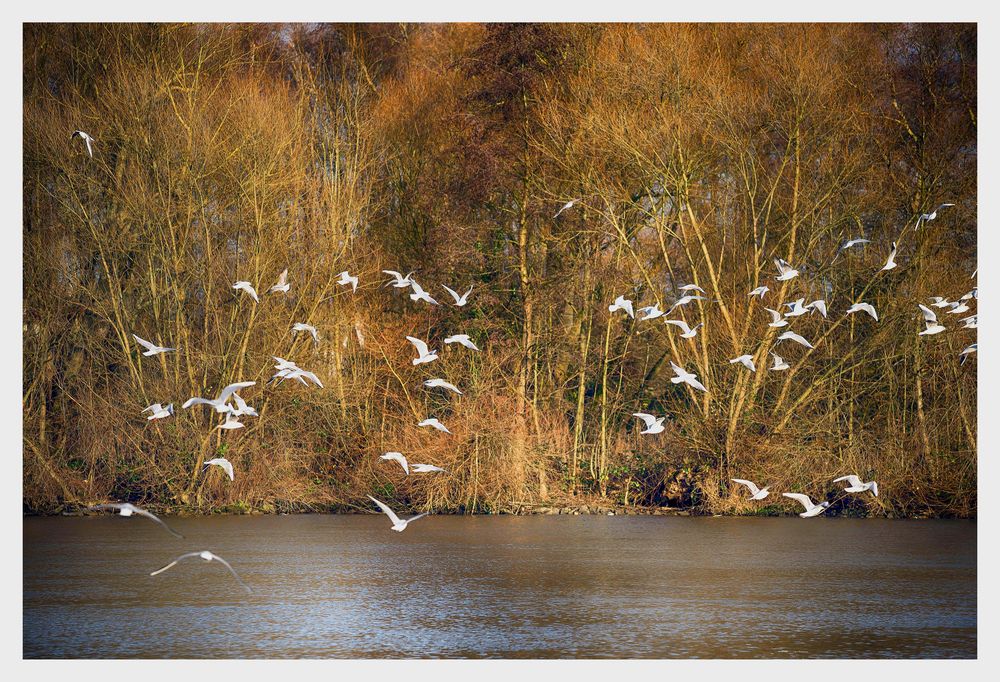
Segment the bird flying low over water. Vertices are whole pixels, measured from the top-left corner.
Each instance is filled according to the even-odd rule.
[[[914,228],[916,232],[922,224],[936,219],[938,211],[946,207],[951,207],[956,205],[953,203],[942,203],[929,213],[920,214]]]
[[[306,331],[310,333],[317,345],[319,342],[318,332],[314,326],[304,323],[298,322],[294,322],[292,328],[293,331]]]
[[[851,314],[857,312],[867,312],[877,323],[878,317],[875,308],[870,304],[863,302],[853,303],[847,310],[845,314]]]
[[[480,349],[470,339],[469,335],[465,334],[457,334],[444,338],[444,344],[458,343],[472,350],[479,351]]]
[[[612,313],[618,310],[624,310],[631,318],[635,318],[632,302],[624,297],[623,295],[619,295],[611,305],[609,305],[608,310]]]
[[[437,301],[430,296],[415,280],[411,279],[410,282],[410,286],[412,289],[412,293],[408,295],[410,299],[416,302],[422,300],[433,305],[440,305]]]
[[[897,250],[896,242],[892,242],[890,254],[888,258],[886,263],[880,271],[887,271],[895,268],[897,265],[895,261]]]
[[[748,296],[758,296],[761,300],[765,294],[769,291],[769,287],[763,285],[757,287],[750,292],[749,292]]]
[[[403,469],[406,475],[409,475],[409,466],[406,458],[402,453],[393,451],[391,452],[387,452],[380,456],[380,459],[390,461],[397,461]]]
[[[731,479],[732,481],[746,486],[751,491],[751,500],[760,500],[766,498],[769,494],[768,487],[766,486],[762,489],[758,488],[756,484],[746,479]]]
[[[788,324],[787,320],[783,319],[782,315],[779,311],[768,308],[763,308],[772,315],[772,322],[768,324],[769,327],[773,327],[778,328],[789,325]]]
[[[925,324],[925,330],[921,332],[917,335],[933,335],[945,331],[945,327],[938,323],[936,315],[932,310],[921,304],[917,304],[923,313]]]
[[[350,284],[352,287],[352,292],[356,292],[358,286],[359,280],[358,276],[351,276],[348,271],[344,271],[338,274],[339,279],[335,282],[340,285],[346,285]]]
[[[474,285],[471,285],[465,293],[460,295],[455,291],[445,285],[441,285],[454,299],[456,307],[462,307],[466,305],[468,297],[473,289]]]
[[[425,386],[430,388],[439,387],[453,392],[459,395],[463,394],[457,387],[443,379],[437,378],[433,378],[423,382]]]
[[[233,289],[245,291],[248,295],[250,295],[255,302],[260,302],[256,291],[249,281],[236,281],[232,287]]]
[[[437,350],[429,351],[426,343],[418,338],[410,336],[406,336],[406,339],[414,346],[418,353],[418,357],[412,360],[412,364],[415,365],[431,362],[438,359]]]
[[[440,467],[433,465],[421,463],[416,463],[412,465],[412,469],[414,473],[423,473],[442,472],[446,472],[446,470]]]
[[[960,360],[960,364],[963,364],[970,354],[977,353],[978,347],[978,342],[974,342],[969,346],[962,350],[959,354]]]
[[[699,322],[694,328],[689,327],[686,321],[682,320],[669,320],[665,320],[665,324],[677,326],[682,330],[681,338],[692,338],[696,336],[698,328],[704,324]]]
[[[169,569],[185,559],[192,558],[200,558],[207,562],[217,561],[224,565],[247,592],[252,594],[252,589],[240,577],[228,562],[219,556],[209,551],[201,551],[197,552],[189,552],[178,557],[166,565],[159,569],[150,573],[150,576],[155,576]]]
[[[174,536],[182,539],[183,535],[175,531],[155,515],[143,509],[128,503],[109,503],[90,506],[86,509],[95,511],[106,510],[114,510],[118,511],[120,516],[127,517],[134,515],[142,516],[151,520],[157,523]]]
[[[689,373],[683,368],[670,361],[671,366],[676,375],[669,380],[673,383],[685,383],[696,389],[707,393],[707,389],[696,379],[697,375],[694,373]]]
[[[418,423],[418,427],[430,426],[440,431],[445,432],[450,434],[453,433],[449,431],[445,425],[441,423],[438,419],[434,418],[427,418]]]
[[[400,272],[389,270],[382,270],[383,273],[391,275],[394,279],[388,282],[383,286],[387,286],[391,285],[396,288],[408,288],[411,284],[411,276],[415,273],[412,271],[404,276]]]
[[[558,217],[562,212],[571,208],[575,205],[575,203],[579,201],[579,199],[572,199],[564,204],[554,216],[554,219]]]
[[[133,333],[132,336],[139,344],[147,349],[147,351],[142,353],[143,356],[151,356],[172,351],[176,351],[176,348],[159,346],[143,339]]]
[[[658,303],[653,305],[639,308],[638,312],[644,315],[639,320],[644,320],[655,319],[664,315],[665,313],[659,309]]]
[[[773,261],[779,272],[779,276],[775,277],[777,281],[785,281],[790,280],[797,276],[800,273],[784,260],[780,258],[774,258]]]
[[[814,504],[810,498],[806,494],[792,493],[782,493],[783,496],[796,500],[802,504],[806,511],[799,514],[800,517],[807,518],[816,516],[824,512],[830,505],[829,501],[824,501],[819,504]]]
[[[229,397],[238,390],[255,385],[256,381],[245,381],[231,384],[222,389],[217,397],[213,399],[207,399],[200,397],[193,397],[189,399],[182,404],[182,408],[186,409],[195,404],[203,404],[212,406],[216,412],[222,413],[231,411],[232,408],[227,404]]]
[[[639,432],[642,434],[657,434],[663,432],[666,428],[662,425],[666,417],[660,417],[658,418],[653,415],[645,413],[633,413],[633,416],[637,417],[643,421],[645,425],[645,429]]]
[[[846,492],[857,493],[868,491],[872,492],[874,496],[878,497],[878,487],[877,482],[873,481],[867,482],[862,482],[858,476],[853,474],[834,479],[833,482],[848,481],[849,486],[844,489]]]
[[[769,369],[772,371],[777,371],[786,370],[790,368],[786,361],[780,356],[773,352],[771,354],[773,358],[773,365]]]
[[[169,404],[165,408],[159,403],[155,403],[142,410],[142,412],[151,411],[151,415],[147,417],[147,420],[156,420],[166,418],[174,414],[173,404]]]
[[[270,286],[269,292],[279,292],[286,293],[290,290],[290,285],[287,281],[288,271],[286,267],[279,276],[277,283],[271,287]]]
[[[755,366],[753,360],[753,356],[749,354],[745,354],[729,360],[730,364],[740,363],[752,372],[756,372]]]
[[[385,504],[370,495],[368,496],[389,518],[393,524],[391,529],[398,532],[402,532],[406,528],[408,524],[422,517],[427,515],[427,512],[405,519],[401,519]]]
[[[225,458],[214,458],[203,462],[203,472],[207,470],[210,466],[218,466],[227,474],[231,481],[234,481],[234,470],[233,466],[229,460]]]
[[[786,340],[790,340],[800,344],[811,349],[815,347],[801,336],[791,331],[786,331],[777,337],[777,341]]]
[[[92,159],[93,156],[92,149],[92,145],[93,139],[90,135],[83,131],[79,130],[75,130],[71,135],[71,139],[79,138],[85,141],[88,154]]]

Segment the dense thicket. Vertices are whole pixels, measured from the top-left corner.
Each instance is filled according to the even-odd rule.
[[[352,504],[372,493],[420,508],[483,510],[573,495],[595,495],[626,503],[693,504],[719,513],[752,511],[732,476],[841,501],[832,478],[849,473],[879,480],[881,496],[850,499],[858,510],[879,514],[974,514],[976,501],[976,361],[957,362],[976,334],[941,311],[947,332],[925,337],[918,304],[937,294],[953,300],[973,287],[976,251],[976,30],[967,25],[115,25],[26,25],[24,32],[24,503],[33,510],[110,499],[211,508],[261,508],[283,501],[313,505]],[[238,432],[213,431],[218,415],[200,406],[151,423],[139,411],[151,402],[179,403],[238,380],[258,381],[243,394],[261,413]],[[607,308],[617,295],[668,309],[683,283],[698,284],[716,301],[697,301],[670,316],[705,324],[691,340],[661,321],[634,321]],[[801,297],[826,300],[831,315],[798,316],[789,327],[813,342],[814,351],[784,341],[778,348],[792,369],[766,372],[778,333],[764,309]],[[442,303],[451,299],[439,286],[476,287],[466,308],[413,303],[400,290],[384,287],[383,268],[409,272]],[[324,390],[289,382],[266,387],[275,354],[319,374]],[[409,476],[377,456],[388,449],[445,467],[450,474]],[[201,461],[216,453],[234,461],[236,481],[201,475]],[[442,359],[414,368],[408,334],[429,340]],[[709,393],[670,383],[670,359],[697,373]],[[664,434],[640,437],[635,411],[669,415]],[[149,358],[140,355],[132,333],[181,351]],[[465,395],[448,397],[421,387],[431,375],[450,379]],[[468,333],[483,351],[477,354],[441,345],[453,333]],[[776,282],[772,258],[783,257],[802,272],[792,281]],[[957,204],[915,232],[917,216],[942,202]],[[880,321],[844,312],[859,299],[875,305]],[[446,422],[454,436],[415,427],[431,414]],[[286,267],[292,288],[287,295],[264,293]],[[345,268],[362,279],[356,295],[334,281]],[[317,326],[322,343],[290,332],[296,320]],[[259,305],[230,287],[247,279],[262,293]],[[93,159],[70,133],[77,128],[95,137]],[[755,355],[756,374],[727,361],[743,352]],[[892,241],[898,242],[898,269],[880,273]],[[861,236],[872,243],[837,255],[843,241]],[[762,303],[746,294],[761,283],[771,287]],[[553,218],[569,198],[579,203]]]

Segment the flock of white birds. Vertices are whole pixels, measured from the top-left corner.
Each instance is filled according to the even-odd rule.
[[[259,415],[237,392],[255,385],[254,380],[227,384],[215,398],[191,397],[182,404],[182,410],[197,405],[208,405],[225,419],[214,428],[225,431],[244,428],[240,418]],[[705,290],[693,283],[677,287],[681,294],[666,313],[655,304],[638,309],[641,321],[665,317],[695,301],[719,302],[705,296]],[[821,299],[805,304],[804,297],[784,305],[788,312],[764,307],[771,316],[769,327],[786,327],[789,319],[812,313],[827,317],[826,302]],[[275,372],[268,383],[296,379],[304,385],[324,386],[316,374],[300,368],[295,362],[273,355]],[[414,271],[404,275],[394,270],[382,270],[392,277],[384,286],[411,290],[409,297],[412,301],[440,305],[413,277]],[[249,593],[253,591],[225,560],[208,550],[184,553],[149,575],[156,576],[188,558],[220,562]],[[122,516],[138,515],[151,519],[177,538],[184,538],[152,513],[128,503],[109,503],[88,507],[95,511],[116,511]],[[412,473],[445,473],[443,468],[428,463],[410,463],[402,453],[393,451],[380,456],[381,460],[397,462],[407,477]],[[931,298],[931,305],[953,315],[969,311],[969,303],[978,297],[976,288],[953,302],[941,297]],[[438,360],[438,352],[418,337],[406,336],[418,354],[411,362],[414,366]],[[815,505],[807,494],[781,493],[786,497],[799,501],[807,510],[799,515],[804,518],[821,515],[831,505],[827,500]],[[675,384],[683,383],[698,391],[708,391],[694,373],[671,361],[674,376],[669,380]],[[848,483],[845,492],[879,494],[876,481],[864,482],[856,475],[850,474],[833,480]],[[643,421],[645,427],[639,434],[654,435],[663,432],[666,417],[637,412],[632,415]],[[402,532],[409,524],[427,513],[401,520],[394,511],[378,499],[367,496],[392,521],[392,531]],[[175,414],[173,404],[153,403],[142,410],[150,421],[169,418]],[[918,335],[933,335],[945,330],[930,307],[919,304],[927,327]],[[133,334],[145,357],[178,351],[173,347],[161,346]],[[231,481],[235,481],[235,470],[229,459],[218,457],[203,462],[203,472],[217,466]],[[800,273],[782,258],[775,258],[776,281],[783,282],[796,278]],[[696,337],[703,321],[692,327],[684,319],[663,319],[666,324],[676,326],[685,340]],[[635,319],[633,302],[619,295],[607,309],[612,313],[620,311]],[[760,488],[752,481],[736,478],[733,482],[746,486],[753,500],[764,500],[769,494],[768,487]],[[422,383],[428,389],[439,388],[462,396],[459,387],[441,378],[431,378]],[[455,334],[442,339],[445,344],[458,344],[472,351],[480,350],[467,334]],[[287,294],[291,288],[287,267],[267,292]],[[250,281],[239,280],[231,287],[259,303],[261,298]],[[877,323],[878,314],[871,304],[861,301],[852,304],[844,314],[865,312]],[[463,294],[442,284],[457,308],[465,306],[473,289],[471,285]],[[291,332],[307,332],[317,345],[321,342],[317,328],[305,322],[293,322]],[[360,278],[345,271],[338,274],[336,283],[357,291]],[[775,343],[788,340],[812,349],[813,345],[799,334],[785,330]],[[729,364],[740,364],[751,372],[757,372],[752,353],[729,359]],[[450,434],[450,430],[435,417],[429,417],[416,424]],[[89,155],[93,157],[94,138],[78,129],[70,137],[84,140]],[[787,370],[791,366],[773,350],[771,371]],[[946,204],[918,217],[916,228],[936,218],[938,211],[953,204]],[[888,259],[881,272],[896,268],[896,245],[893,241]],[[837,253],[869,243],[869,239],[851,239],[841,246]],[[758,286],[747,294],[762,301],[770,289],[766,286]],[[977,314],[961,319],[965,328],[977,328]],[[978,348],[974,342],[959,354],[962,362]],[[556,214],[555,218],[578,203],[578,198],[565,203]]]

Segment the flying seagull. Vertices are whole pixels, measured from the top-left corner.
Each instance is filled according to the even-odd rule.
[[[455,301],[455,307],[462,307],[466,305],[468,297],[473,289],[474,285],[471,285],[465,293],[460,295],[455,291],[445,285],[442,285],[445,290],[452,296]]]
[[[960,364],[963,364],[970,354],[977,352],[978,348],[978,342],[974,342],[969,346],[962,350],[959,355],[960,359]]]
[[[173,404],[170,404],[164,408],[160,403],[154,403],[142,410],[141,413],[145,413],[147,411],[151,411],[151,415],[147,417],[147,420],[156,420],[166,418],[174,414]]]
[[[231,384],[222,389],[219,394],[215,399],[207,399],[200,397],[193,397],[189,399],[182,404],[182,408],[186,409],[191,406],[197,404],[204,404],[212,406],[219,413],[229,412],[232,408],[226,404],[232,394],[241,389],[255,385],[256,381],[246,381]]]
[[[829,501],[824,501],[819,504],[814,504],[810,498],[806,495],[797,493],[782,493],[783,496],[796,500],[802,504],[807,511],[799,514],[800,517],[805,518],[816,516],[824,512],[830,505]]]
[[[410,285],[413,291],[409,296],[411,300],[416,301],[422,300],[433,305],[439,305],[439,303],[428,294],[416,281],[411,279],[410,281]]]
[[[176,351],[176,348],[159,346],[143,339],[133,333],[132,336],[139,344],[147,349],[147,351],[142,353],[143,356],[151,356],[172,351]]]
[[[178,557],[166,565],[159,569],[150,573],[151,577],[157,575],[169,569],[178,563],[189,558],[200,558],[207,562],[217,560],[227,568],[241,585],[246,589],[248,593],[252,593],[252,589],[242,580],[229,563],[219,556],[209,551],[202,551],[198,552],[189,552]]]
[[[853,303],[847,310],[845,314],[851,314],[857,312],[866,312],[876,321],[878,321],[877,313],[874,307],[870,304],[863,302]]]
[[[950,303],[946,298],[938,296],[934,296],[929,299],[932,301],[932,306],[938,308],[944,308],[953,305],[951,301]]]
[[[686,305],[692,301],[697,300],[711,300],[706,297],[698,295],[685,295],[676,301],[666,314],[670,314],[678,307]]]
[[[676,375],[669,380],[673,383],[685,383],[694,388],[707,393],[707,389],[696,379],[697,375],[693,373],[689,373],[684,369],[671,361],[670,364]]]
[[[946,314],[959,314],[967,312],[970,310],[969,305],[961,300],[951,303],[950,306],[951,310],[946,311]]]
[[[959,320],[965,323],[963,328],[974,329],[978,328],[978,314],[975,314],[965,318]]]
[[[755,366],[753,360],[753,356],[749,354],[745,354],[729,360],[730,364],[740,363],[752,372],[756,372]]]
[[[632,302],[624,297],[623,295],[619,295],[611,305],[609,305],[608,310],[612,313],[618,310],[624,310],[631,318],[635,318]]]
[[[707,292],[699,286],[692,284],[686,284],[679,287],[678,288],[679,291],[685,291],[683,292],[692,291],[698,291],[703,294]]]
[[[286,267],[279,276],[277,283],[270,288],[269,292],[279,292],[288,293],[290,286],[287,281],[288,270]]]
[[[322,389],[323,385],[315,373],[297,368],[291,369],[283,369],[278,371],[271,379],[280,377],[283,379],[298,379],[299,382],[308,387],[308,384],[305,379],[309,379]]]
[[[657,434],[663,432],[666,428],[662,425],[666,417],[660,417],[658,418],[653,415],[645,413],[633,413],[633,416],[640,418],[645,423],[645,429],[639,432],[642,434]]]
[[[340,285],[345,285],[350,284],[352,287],[352,292],[356,292],[359,281],[358,276],[351,276],[348,271],[344,271],[338,274],[339,279],[335,282]]]
[[[812,349],[814,346],[801,336],[791,331],[786,331],[777,338],[777,341],[786,340],[790,340]]]
[[[408,524],[422,517],[427,515],[427,512],[414,516],[408,519],[401,519],[386,505],[375,498],[369,495],[369,499],[376,503],[381,510],[389,517],[393,524],[391,529],[398,532],[402,532],[406,528]]]
[[[665,324],[677,326],[682,330],[681,338],[692,338],[696,336],[698,328],[704,323],[699,323],[693,328],[689,327],[686,321],[682,320],[671,320],[665,320]]]
[[[921,304],[917,306],[922,310],[925,322],[925,330],[919,333],[918,335],[933,335],[945,331],[945,327],[938,323],[936,315],[932,310]]]
[[[555,215],[554,219],[558,217],[562,212],[571,208],[572,208],[579,199],[572,199],[564,204]]]
[[[428,363],[438,359],[437,350],[429,351],[426,343],[418,338],[410,336],[406,336],[406,338],[415,348],[420,356],[412,360],[412,364],[416,365],[424,363]]]
[[[478,351],[480,350],[470,339],[469,335],[465,334],[457,334],[444,338],[444,344],[458,343],[472,350]]]
[[[856,245],[870,243],[870,240],[863,238],[858,238],[856,239],[851,239],[846,242],[841,246],[839,250],[843,251],[852,247]]]
[[[462,396],[462,392],[457,387],[443,379],[437,378],[433,378],[423,382],[425,386],[431,388],[438,387],[446,389]]]
[[[750,292],[749,292],[748,296],[758,296],[761,300],[765,294],[769,291],[769,287],[761,285],[757,287]]]
[[[175,531],[155,515],[143,509],[128,503],[111,503],[90,506],[87,510],[117,510],[121,516],[126,517],[137,515],[150,519],[161,525],[166,530],[176,537],[183,538],[183,535]]]
[[[834,479],[833,482],[848,481],[849,486],[844,489],[846,492],[857,493],[868,491],[872,492],[874,496],[878,497],[878,487],[877,482],[873,481],[867,482],[862,482],[858,476],[853,474]]]
[[[88,153],[91,158],[93,157],[92,149],[92,145],[93,139],[90,135],[83,131],[79,130],[75,130],[71,135],[71,139],[80,138],[85,141]]]
[[[827,318],[827,309],[825,300],[819,299],[812,302],[805,306],[806,309],[818,312],[821,314],[824,319]]]
[[[203,471],[207,470],[209,466],[219,466],[229,477],[231,481],[234,481],[234,469],[230,461],[225,458],[214,458],[203,462]]]
[[[774,327],[778,328],[789,325],[788,324],[787,320],[783,319],[782,315],[779,311],[768,308],[763,308],[772,315],[772,322],[767,325],[770,327]]]
[[[773,356],[774,364],[769,368],[771,371],[775,371],[786,370],[791,367],[780,356],[773,352],[770,354]]]
[[[936,219],[938,211],[946,207],[951,207],[956,204],[951,203],[942,203],[929,213],[924,213],[919,216],[914,229],[918,230],[922,223],[925,223],[930,221]]]
[[[244,428],[244,424],[238,421],[237,417],[233,415],[231,406],[229,411],[226,414],[225,421],[217,426],[215,429],[232,430]]]
[[[784,314],[786,318],[801,316],[809,312],[808,308],[803,306],[804,298],[800,298],[790,303],[784,304],[792,310]]]
[[[319,339],[317,331],[315,327],[311,325],[304,323],[298,322],[294,322],[292,328],[293,331],[306,331],[310,333],[317,344],[319,343]]]
[[[428,464],[418,463],[414,463],[412,466],[414,473],[446,472],[443,468]]]
[[[387,452],[380,456],[380,459],[390,461],[397,461],[403,469],[406,475],[409,475],[409,466],[406,458],[402,453],[393,451],[394,452]]]
[[[453,433],[449,431],[445,425],[441,423],[438,419],[434,418],[428,418],[418,423],[418,427],[430,426],[440,431],[445,432],[450,434]]]
[[[396,288],[408,288],[411,283],[411,277],[414,273],[412,271],[405,276],[396,271],[388,270],[382,270],[383,273],[391,275],[395,280],[388,282],[383,286],[387,286],[391,285]]]
[[[249,406],[243,398],[239,394],[234,392],[233,394],[233,398],[236,403],[237,407],[236,409],[231,409],[229,413],[235,417],[246,415],[249,416],[259,416],[258,412],[253,407]]]
[[[255,302],[259,302],[259,299],[257,293],[254,288],[249,281],[237,281],[231,288],[238,290],[243,290],[252,297]]]
[[[893,269],[897,266],[895,259],[897,251],[896,242],[892,242],[891,252],[886,263],[880,271],[887,271]]]
[[[638,312],[643,314],[643,317],[639,318],[641,320],[655,319],[664,315],[665,313],[659,309],[658,304],[654,304],[653,306],[648,306],[640,308]]]
[[[746,486],[751,491],[751,500],[761,500],[765,498],[769,495],[768,487],[766,486],[762,489],[758,488],[756,484],[746,479],[731,479],[732,481]]]
[[[799,274],[798,270],[791,268],[793,267],[784,260],[780,258],[774,258],[773,261],[779,272],[779,276],[775,277],[777,281],[784,281],[791,280]]]

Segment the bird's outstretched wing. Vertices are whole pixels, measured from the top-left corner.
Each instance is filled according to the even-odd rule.
[[[163,521],[155,515],[148,511],[134,506],[133,512],[150,519],[161,525],[166,530],[176,537],[183,539],[183,535],[175,531]]]
[[[253,591],[240,577],[237,573],[227,561],[218,555],[212,554],[213,558],[223,564],[230,572],[234,577],[248,593],[252,593]]]
[[[804,494],[794,493],[782,493],[783,496],[796,500],[804,506],[806,511],[811,510],[815,506],[811,500],[808,496]]]
[[[851,486],[858,486],[863,485],[859,477],[853,474],[834,479],[833,482],[848,481]]]
[[[754,482],[744,479],[731,479],[732,481],[743,485],[747,487],[753,495],[759,494],[760,490]]]
[[[918,307],[922,310],[925,321],[932,323],[936,323],[937,319],[936,315],[933,311],[922,304],[918,304]]]
[[[255,385],[256,381],[248,381],[244,382],[240,382],[231,384],[227,386],[221,391],[216,399],[216,402],[221,403],[225,403],[233,393],[243,388],[246,388]]]
[[[155,576],[173,567],[185,559],[195,557],[200,557],[201,552],[190,552],[188,553],[182,554],[166,565],[150,573],[150,576]]]
[[[191,406],[197,404],[204,404],[215,405],[214,401],[200,397],[193,397],[185,401],[182,405],[182,409],[186,409]]]
[[[421,358],[428,354],[428,348],[427,344],[423,341],[415,337],[410,336],[406,336],[406,338],[416,349]]]
[[[394,525],[400,523],[399,517],[386,505],[384,503],[369,495],[368,494],[369,499],[376,503],[381,510],[390,518]]]
[[[157,347],[152,343],[140,337],[133,333],[132,335],[137,342],[148,350],[152,350]]]
[[[646,427],[652,427],[656,422],[656,417],[653,415],[645,413],[633,413],[633,417],[634,416],[639,418],[645,423]]]
[[[668,319],[664,320],[665,324],[673,325],[679,327],[685,335],[691,331],[691,330],[686,321],[682,320],[672,320]]]
[[[441,285],[454,299],[456,304],[461,302],[462,298],[457,292],[445,285]]]
[[[429,512],[425,512],[414,516],[407,519],[407,523],[410,523],[429,514]]]

